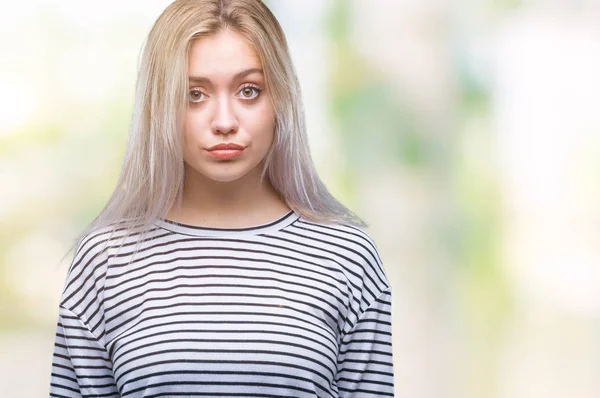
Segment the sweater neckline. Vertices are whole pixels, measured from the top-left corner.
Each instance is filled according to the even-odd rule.
[[[290,210],[284,215],[272,221],[265,223],[247,227],[229,228],[223,228],[200,226],[186,224],[162,218],[154,220],[154,225],[172,232],[187,235],[195,236],[218,237],[230,237],[247,236],[271,233],[279,231],[295,222],[301,215],[293,210]]]

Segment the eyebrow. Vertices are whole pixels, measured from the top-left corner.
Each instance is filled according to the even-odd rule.
[[[254,73],[258,73],[263,74],[263,70],[260,68],[252,68],[245,70],[238,73],[234,76],[234,80],[240,79],[246,76]],[[210,79],[206,78],[207,77],[195,76],[189,76],[189,81],[191,82],[202,83],[210,83]]]

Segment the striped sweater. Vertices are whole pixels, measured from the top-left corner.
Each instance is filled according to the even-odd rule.
[[[88,234],[78,245],[68,271],[60,301],[50,381],[50,397],[389,397],[394,396],[391,309],[391,287],[374,241],[362,229],[347,225],[314,223],[292,210],[275,221],[248,228],[205,228],[158,218],[135,251],[135,234],[125,237],[122,230],[110,235],[108,228]]]

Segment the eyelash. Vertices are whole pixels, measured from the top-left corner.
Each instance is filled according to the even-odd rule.
[[[251,98],[244,98],[245,101],[250,101],[255,99],[259,97],[261,93],[262,89],[259,87],[253,84],[247,84],[243,86],[242,86],[238,93],[247,88],[252,88],[257,92],[256,96],[255,96]],[[195,101],[190,99],[189,97],[191,92],[193,91],[197,91],[203,94],[204,96],[204,93],[198,89],[197,88],[193,88],[189,90],[188,96],[189,102],[194,103],[198,103],[203,101],[195,100]]]

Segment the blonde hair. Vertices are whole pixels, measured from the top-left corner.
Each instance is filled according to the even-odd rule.
[[[126,150],[120,174],[115,189],[102,211],[80,235],[78,241],[93,230],[106,227],[117,228],[140,226],[150,229],[154,219],[164,217],[174,204],[182,202],[184,174],[182,126],[184,113],[187,105],[188,75],[188,51],[193,39],[212,35],[223,29],[231,29],[240,34],[254,47],[262,63],[266,83],[275,111],[275,127],[273,143],[264,159],[260,180],[266,176],[290,208],[311,221],[327,223],[339,223],[366,228],[366,223],[335,199],[318,176],[310,154],[299,82],[293,65],[285,36],[279,23],[265,4],[259,0],[176,0],[165,9],[153,26],[144,44],[138,71],[134,108]]]

